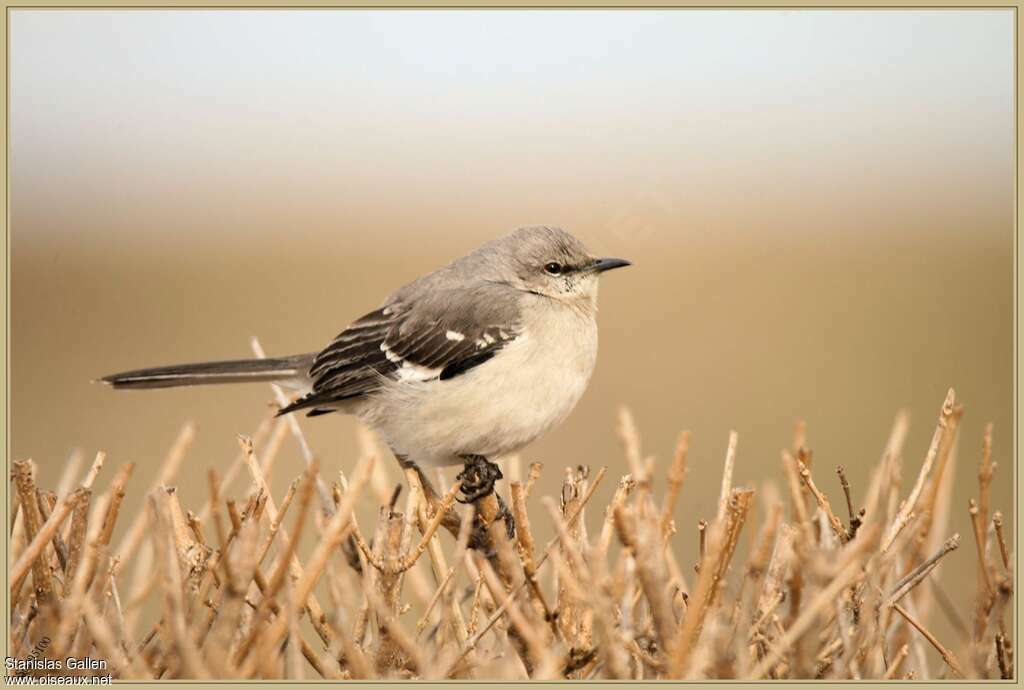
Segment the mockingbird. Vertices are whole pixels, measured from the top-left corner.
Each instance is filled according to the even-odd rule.
[[[563,420],[582,396],[595,365],[598,337],[596,324],[598,277],[604,271],[630,265],[625,259],[592,257],[579,240],[559,228],[526,226],[398,289],[377,309],[352,323],[319,352],[277,358],[208,362],[159,367],[114,374],[101,379],[119,390],[243,382],[277,382],[302,391],[303,395],[279,411],[279,415],[305,409],[310,417],[335,412],[354,414],[378,432],[403,464],[418,468],[464,464],[460,476],[464,503],[489,495],[502,471],[490,460],[519,450]]]

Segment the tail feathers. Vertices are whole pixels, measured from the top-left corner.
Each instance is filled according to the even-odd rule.
[[[312,353],[286,357],[194,363],[136,370],[109,375],[99,380],[117,389],[147,389],[212,384],[301,380],[306,377],[313,358]]]

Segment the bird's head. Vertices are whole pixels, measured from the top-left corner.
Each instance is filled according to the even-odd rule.
[[[561,229],[547,226],[532,226],[521,228],[491,243],[489,249],[495,262],[501,266],[504,280],[518,289],[568,303],[593,302],[597,296],[598,277],[605,271],[630,265],[629,261],[616,258],[600,258],[592,256],[578,239]]]

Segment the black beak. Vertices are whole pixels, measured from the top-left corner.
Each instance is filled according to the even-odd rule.
[[[618,258],[603,258],[596,260],[592,266],[592,270],[599,273],[622,267],[630,266],[631,262],[627,260]]]

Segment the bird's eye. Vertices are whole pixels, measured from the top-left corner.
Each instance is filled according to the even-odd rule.
[[[563,269],[562,265],[556,262],[551,262],[544,265],[544,270],[548,273],[552,275],[559,275]]]

